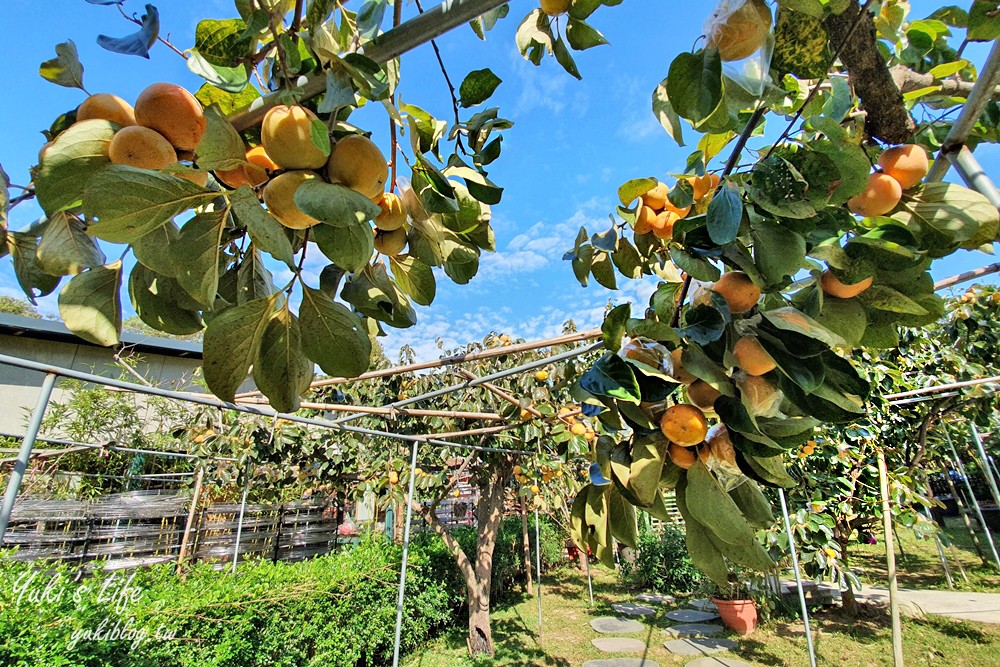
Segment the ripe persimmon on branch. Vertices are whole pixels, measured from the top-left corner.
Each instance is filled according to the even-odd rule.
[[[592,235],[582,228],[566,257],[583,287],[591,277],[604,288],[616,289],[620,278],[656,280],[658,284],[642,317],[632,317],[629,303],[612,308],[604,322],[606,354],[581,378],[575,394],[615,439],[595,456],[601,471],[573,504],[574,538],[611,565],[617,534],[633,515],[630,504],[659,515],[659,488],[675,488],[693,561],[720,587],[728,586],[730,564],[761,570],[772,564],[752,533],[770,526],[770,511],[756,484],[795,487],[785,454],[804,445],[829,425],[861,420],[876,397],[855,350],[896,348],[899,327],[932,325],[945,313],[929,273],[932,261],[960,250],[989,249],[1000,233],[998,212],[983,195],[953,184],[922,183],[937,136],[911,118],[913,104],[940,105],[935,89],[905,98],[890,76],[890,64],[975,79],[973,69],[947,43],[950,27],[964,27],[967,39],[984,38],[984,20],[948,14],[908,23],[902,3],[874,15],[857,2],[778,2],[775,22],[767,4],[759,0],[720,2],[706,25],[706,47],[677,56],[653,96],[653,108],[665,130],[682,146],[684,120],[702,135],[683,172],[668,184],[655,177],[631,179],[619,188],[618,224]],[[769,112],[790,118],[776,142],[755,148],[760,158],[747,169],[735,170],[745,145]],[[715,188],[702,187],[714,159],[738,136]],[[904,142],[916,136],[922,143],[883,149],[877,141]],[[876,39],[897,43],[887,59]],[[913,46],[928,34],[927,48]]]

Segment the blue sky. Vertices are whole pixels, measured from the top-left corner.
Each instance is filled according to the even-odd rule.
[[[618,185],[630,178],[681,171],[691,147],[679,148],[662,130],[650,112],[650,96],[676,54],[692,46],[714,2],[665,2],[661,0],[628,0],[620,6],[600,9],[589,20],[612,44],[574,55],[585,80],[575,81],[549,58],[536,68],[519,57],[513,35],[522,17],[536,5],[532,0],[514,0],[509,14],[482,43],[464,26],[437,40],[456,86],[469,70],[490,67],[504,81],[488,104],[497,106],[516,126],[505,133],[503,156],[491,168],[490,178],[505,188],[503,201],[492,209],[499,253],[483,256],[480,273],[468,286],[456,286],[440,274],[437,300],[430,308],[419,308],[418,324],[383,341],[391,358],[402,343],[414,346],[419,360],[438,356],[437,339],[448,349],[498,330],[531,339],[555,335],[570,317],[582,328],[599,325],[608,299],[637,301],[643,307],[656,281],[620,281],[622,289],[613,293],[597,285],[581,288],[561,255],[570,247],[581,223],[591,232],[608,227]],[[132,101],[149,82],[172,81],[195,91],[202,81],[188,71],[182,59],[159,43],[153,47],[150,60],[108,53],[96,45],[97,34],[120,36],[135,30],[113,9],[75,0],[44,3],[14,0],[6,3],[0,50],[7,72],[10,101],[0,107],[4,138],[0,161],[14,183],[23,184],[44,140],[40,132],[54,117],[84,100],[83,92],[51,85],[37,75],[38,64],[54,55],[53,45],[69,38],[76,42],[85,70],[85,84],[90,92],[112,92]],[[403,57],[400,93],[404,101],[421,106],[440,118],[451,118],[449,95],[429,44]],[[161,33],[182,49],[192,46],[195,26],[200,18],[228,18],[236,15],[229,0],[160,0]],[[940,278],[997,261],[987,254],[962,252],[935,265],[934,276]],[[353,117],[388,152],[388,122],[382,107],[363,110]],[[988,174],[1000,174],[1000,146],[982,146],[975,151]],[[21,296],[8,258],[0,259],[0,294]],[[41,215],[36,206],[21,205],[12,213],[11,226],[17,230]],[[935,3],[915,0],[911,17],[920,18],[932,11]],[[984,60],[987,48],[974,44],[964,54],[978,64]],[[54,294],[40,302],[43,313],[56,313]],[[127,11],[142,14],[142,3],[128,0]],[[314,285],[322,262],[308,263]],[[783,122],[771,116],[773,126]]]

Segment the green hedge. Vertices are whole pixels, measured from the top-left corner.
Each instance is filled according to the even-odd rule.
[[[357,548],[299,563],[246,562],[235,578],[202,564],[192,569],[184,579],[175,578],[171,567],[163,566],[137,571],[131,585],[139,597],[116,611],[116,596],[121,596],[124,587],[113,583],[101,601],[99,586],[112,575],[106,572],[74,584],[66,567],[41,572],[29,590],[42,592],[46,575],[62,575],[61,584],[51,589],[47,599],[17,598],[32,570],[31,565],[0,560],[0,582],[6,598],[0,606],[0,664],[24,666],[222,667],[332,665],[379,665],[391,662],[401,549],[376,538],[364,539]],[[403,639],[404,650],[423,644],[435,631],[452,621],[462,600],[450,572],[454,569],[441,541],[415,545],[410,553]],[[112,629],[116,625],[148,631],[150,638],[133,648],[128,641],[90,641],[83,637],[73,645],[74,632],[97,628]],[[154,639],[160,626],[177,637],[168,641]]]
[[[172,564],[127,572],[101,594],[100,586],[113,576],[102,572],[74,583],[74,572],[65,566],[49,567],[0,559],[0,665],[24,667],[214,667],[382,665],[391,663],[401,548],[375,536],[363,538],[357,548],[299,563],[242,562],[236,578],[205,563],[193,567],[182,580],[174,575]],[[443,542],[431,533],[415,535],[410,548],[402,644],[404,652],[421,645],[448,624],[463,625],[464,584]],[[520,521],[517,517],[504,520],[494,558],[494,602],[509,598],[523,576]],[[562,540],[552,523],[541,521],[543,567],[562,562]],[[89,630],[111,631],[116,627],[146,632],[149,638],[133,647],[129,641],[94,641],[76,634]],[[468,553],[475,544],[475,530],[461,528],[456,534]],[[174,639],[156,639],[160,627]],[[127,589],[120,580],[135,575]],[[534,545],[533,520],[528,529]],[[136,598],[122,599],[133,591]]]

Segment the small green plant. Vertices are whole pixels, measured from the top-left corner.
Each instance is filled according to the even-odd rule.
[[[660,530],[646,530],[640,535],[636,559],[631,562],[623,560],[621,564],[621,580],[631,588],[653,590],[663,592],[686,592],[694,590],[702,580],[702,576],[691,560],[686,549],[684,533],[677,527],[665,524]]]

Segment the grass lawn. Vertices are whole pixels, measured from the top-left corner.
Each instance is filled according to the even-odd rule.
[[[984,566],[976,551],[971,538],[961,519],[952,518],[947,521],[946,533],[953,546],[945,549],[957,590],[996,593],[1000,593],[1000,575],[995,568],[989,546],[981,532],[979,535],[980,545],[986,555],[988,565]],[[901,528],[898,532],[904,556],[900,555],[899,544],[896,549],[897,579],[900,587],[920,589],[949,589],[933,538],[919,540],[911,530]],[[863,570],[860,574],[863,584],[886,585],[887,575],[884,544],[879,533],[877,545],[858,545],[849,549],[852,568]],[[969,582],[962,579],[957,563],[961,563]],[[1000,535],[995,535],[993,539],[1000,540]]]
[[[585,576],[568,566],[543,577],[543,637],[537,638],[537,599],[526,596],[493,612],[493,628],[496,653],[495,659],[471,662],[465,647],[465,632],[459,627],[429,644],[421,652],[407,656],[403,663],[408,667],[464,667],[472,665],[499,665],[576,667],[591,659],[637,655],[601,653],[590,642],[599,635],[588,626],[591,618],[613,614],[610,604],[633,599],[609,570],[598,566],[594,571],[594,608],[589,607]],[[934,617],[927,620],[904,618],[904,651],[907,665],[931,665],[973,667],[995,667],[1000,665],[1000,626],[977,624]],[[851,620],[832,610],[817,613],[812,620],[820,666],[861,667],[892,664],[891,638],[887,612],[868,608],[865,617]],[[809,665],[801,622],[778,618],[764,624],[751,636],[740,640],[739,648],[726,655],[759,665]],[[673,623],[661,613],[647,623],[647,632],[630,636],[645,640],[649,648],[647,656],[662,666],[686,664],[694,658],[670,655],[661,645],[670,638],[662,630]],[[998,586],[995,576],[990,586]],[[932,556],[935,547],[929,542]]]

